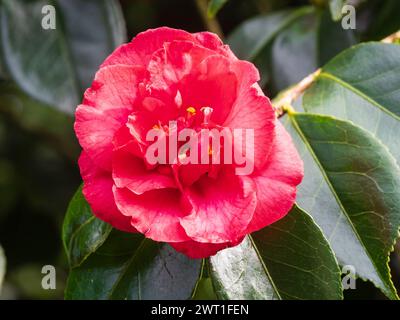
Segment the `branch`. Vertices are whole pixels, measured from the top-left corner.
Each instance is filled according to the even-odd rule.
[[[196,0],[196,4],[199,12],[202,18],[203,22],[207,29],[208,30],[216,34],[222,39],[224,38],[223,32],[221,27],[217,19],[215,18],[210,18],[208,15],[208,1],[206,0]]]
[[[290,109],[292,109],[292,103],[296,100],[309,88],[321,71],[321,69],[319,69],[313,73],[309,75],[297,84],[280,94],[277,98],[273,100],[273,104],[275,112],[277,117],[281,116]]]
[[[386,43],[394,43],[399,42],[400,38],[400,31],[399,31],[395,33],[382,40],[381,42]]]
[[[295,111],[292,106],[293,102],[297,100],[313,83],[316,78],[321,72],[320,68],[313,73],[309,75],[297,84],[291,87],[282,93],[277,96],[273,101],[273,107],[278,118],[282,116],[287,112]],[[399,31],[380,41],[383,43],[396,43],[400,41],[400,31]]]

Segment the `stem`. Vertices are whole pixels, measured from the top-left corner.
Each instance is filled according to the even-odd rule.
[[[274,109],[277,117],[280,117],[290,109],[292,108],[292,103],[296,100],[309,88],[321,71],[321,69],[319,69],[313,73],[309,75],[297,84],[285,91],[276,98],[273,102]]]
[[[399,42],[400,38],[400,31],[399,31],[395,33],[382,40],[383,43],[394,43]]]
[[[293,86],[277,96],[273,101],[273,107],[278,118],[282,116],[288,112],[295,112],[291,104],[300,97],[311,85],[321,72],[321,69],[319,69],[313,73],[309,75],[297,84]],[[400,31],[399,31],[380,41],[383,43],[396,43],[400,41]]]
[[[208,13],[208,1],[206,0],[196,0],[196,4],[199,12],[202,18],[204,24],[207,29],[208,30],[216,34],[222,39],[224,38],[223,32],[221,27],[217,19],[215,18],[209,18]]]

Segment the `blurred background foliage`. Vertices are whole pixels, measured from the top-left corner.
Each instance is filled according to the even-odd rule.
[[[400,29],[400,1],[396,0],[246,0],[212,1],[212,6],[207,9],[207,0],[0,0],[0,38],[1,42],[0,79],[0,242],[7,258],[7,271],[0,297],[4,299],[62,299],[67,270],[67,264],[60,238],[61,225],[68,202],[80,183],[77,161],[80,149],[73,133],[73,111],[81,99],[84,89],[89,86],[100,63],[116,46],[146,29],[167,26],[194,32],[210,29],[221,34],[240,58],[251,60],[259,67],[262,85],[267,95],[272,98],[280,91],[297,82],[346,48],[361,41],[379,40]],[[358,280],[357,289],[344,291],[347,299],[369,298],[384,298],[371,284]],[[357,7],[357,29],[344,31],[341,25],[341,8],[347,2]],[[41,267],[49,264],[57,267],[57,290],[42,290],[41,285]],[[57,30],[44,30],[40,27],[43,16],[41,9],[46,4],[53,4],[57,10]],[[400,269],[399,248],[392,255],[393,276],[399,279]],[[4,262],[0,251],[0,286]]]

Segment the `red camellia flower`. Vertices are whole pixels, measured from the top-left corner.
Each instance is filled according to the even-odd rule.
[[[258,85],[259,73],[251,63],[237,59],[228,46],[224,45],[216,35],[206,32],[191,34],[184,31],[164,27],[141,33],[129,43],[121,46],[102,64],[91,87],[85,93],[83,102],[76,110],[75,132],[83,149],[79,162],[84,183],[83,194],[97,217],[126,232],[139,232],[156,241],[167,242],[177,250],[193,258],[207,257],[222,249],[239,244],[246,235],[262,228],[284,217],[295,202],[296,188],[303,176],[303,165],[289,135],[277,120],[270,102]],[[188,155],[179,153],[174,162],[154,164],[145,155],[152,143],[147,138],[148,131],[159,130],[166,139],[185,129],[191,129],[195,136],[206,128],[218,130],[250,129],[253,133],[254,146],[250,146],[252,171],[247,174],[237,174],[238,163],[185,163],[180,160]],[[228,152],[222,146],[219,150],[209,149],[210,157]],[[169,125],[172,121],[176,124],[172,129]],[[172,140],[165,144],[171,147]]]

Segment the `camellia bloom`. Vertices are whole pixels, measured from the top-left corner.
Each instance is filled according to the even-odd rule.
[[[193,258],[207,257],[222,249],[239,244],[246,235],[262,228],[284,217],[295,202],[296,188],[303,176],[303,165],[289,135],[277,120],[270,102],[258,85],[259,75],[257,70],[251,63],[237,59],[228,46],[224,45],[216,35],[206,32],[191,34],[184,31],[164,27],[141,33],[129,43],[121,46],[102,64],[91,87],[85,93],[83,102],[76,110],[75,132],[83,149],[79,162],[84,184],[83,193],[96,216],[118,229],[128,232],[139,232],[156,241],[167,242],[177,250]],[[176,132],[188,127],[199,133],[203,128],[230,129],[251,129],[254,133],[254,145],[251,150],[254,169],[249,175],[237,175],[235,169],[236,163],[184,164],[180,161],[164,164],[150,164],[145,155],[151,143],[145,138],[150,129],[160,129],[166,137],[172,134],[168,128],[169,121],[176,121]],[[224,150],[210,150],[210,156],[217,152],[222,154]]]

